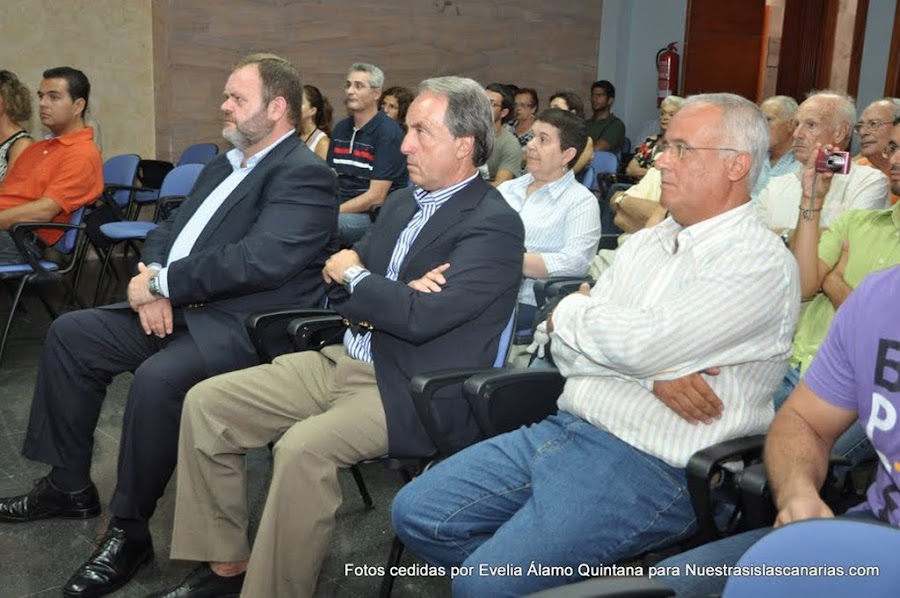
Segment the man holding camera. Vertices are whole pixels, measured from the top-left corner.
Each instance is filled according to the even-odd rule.
[[[793,148],[796,159],[804,165],[816,157],[819,147],[831,146],[831,152],[844,150],[848,147],[856,117],[856,109],[852,98],[840,92],[824,91],[811,94],[801,105],[796,116],[798,124],[793,134]],[[835,219],[849,210],[889,208],[888,181],[883,173],[874,168],[855,164],[850,167],[849,155],[841,152],[833,158],[829,173],[837,172],[829,181],[817,219],[818,227],[828,228]],[[772,178],[757,198],[757,211],[765,226],[779,233],[789,231],[795,226],[802,196],[805,192],[801,183],[803,168],[796,172]],[[825,184],[820,176],[817,184]]]

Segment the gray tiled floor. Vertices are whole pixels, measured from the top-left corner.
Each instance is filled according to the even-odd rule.
[[[87,521],[50,520],[20,525],[0,525],[0,598],[61,595],[60,589],[71,574],[91,552],[93,544],[105,529],[108,513]],[[344,576],[346,562],[381,566],[385,563],[392,538],[389,517],[390,502],[400,485],[399,475],[376,464],[363,466],[363,472],[375,502],[374,509],[366,510],[348,471],[341,475],[341,484],[346,500],[338,512],[336,533],[319,579],[316,597],[366,598],[377,595],[381,578]],[[25,460],[20,454],[28,414],[40,347],[49,319],[38,302],[30,300],[25,303],[29,310],[15,325],[0,370],[0,497],[27,492],[34,480],[47,472],[46,466]],[[170,485],[151,524],[156,551],[156,559],[140,570],[133,581],[112,596],[127,598],[144,596],[149,592],[178,583],[194,564],[168,560],[173,510],[174,486]],[[96,433],[92,475],[105,505],[113,491],[119,438],[119,427],[130,376],[125,374],[115,379],[108,394]],[[271,458],[267,450],[252,452],[248,459],[249,489],[254,515],[258,517],[269,481]],[[449,581],[435,578],[399,578],[392,593],[399,598],[422,596],[436,597],[449,595]],[[0,288],[0,317],[6,318],[9,301]],[[82,287],[82,296],[89,296],[90,275]],[[403,564],[415,562],[407,553]]]

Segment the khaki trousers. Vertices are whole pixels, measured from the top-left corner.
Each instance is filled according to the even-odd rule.
[[[337,469],[386,454],[388,447],[386,423],[372,365],[349,358],[340,346],[331,346],[317,352],[310,351],[282,356],[269,364],[213,377],[195,386],[187,395],[181,422],[177,476],[177,494],[171,555],[173,559],[230,562],[251,559],[241,596],[259,598],[312,596],[334,527],[334,515],[342,500]],[[249,448],[261,447],[276,439],[272,480],[251,555],[247,534],[248,521],[244,456]]]

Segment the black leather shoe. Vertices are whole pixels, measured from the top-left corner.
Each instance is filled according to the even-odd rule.
[[[153,548],[151,539],[139,540],[129,539],[125,531],[116,527],[109,528],[100,544],[88,560],[76,571],[63,588],[63,594],[68,597],[91,598],[102,596],[112,592],[126,584],[134,575],[140,566],[153,557]]]
[[[0,521],[7,522],[24,522],[53,517],[80,519],[94,518],[100,514],[101,508],[97,490],[93,483],[86,489],[76,493],[66,493],[55,488],[50,482],[48,476],[38,480],[30,492],[23,495],[0,499]]]
[[[220,576],[213,572],[208,564],[204,563],[195,568],[184,580],[181,584],[174,588],[153,593],[146,597],[151,598],[239,598],[246,573],[227,577]]]

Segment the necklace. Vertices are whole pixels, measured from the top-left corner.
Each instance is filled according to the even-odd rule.
[[[304,142],[305,143],[309,144],[308,143],[310,139],[318,130],[317,126],[316,128],[313,128],[313,129],[305,139]]]

